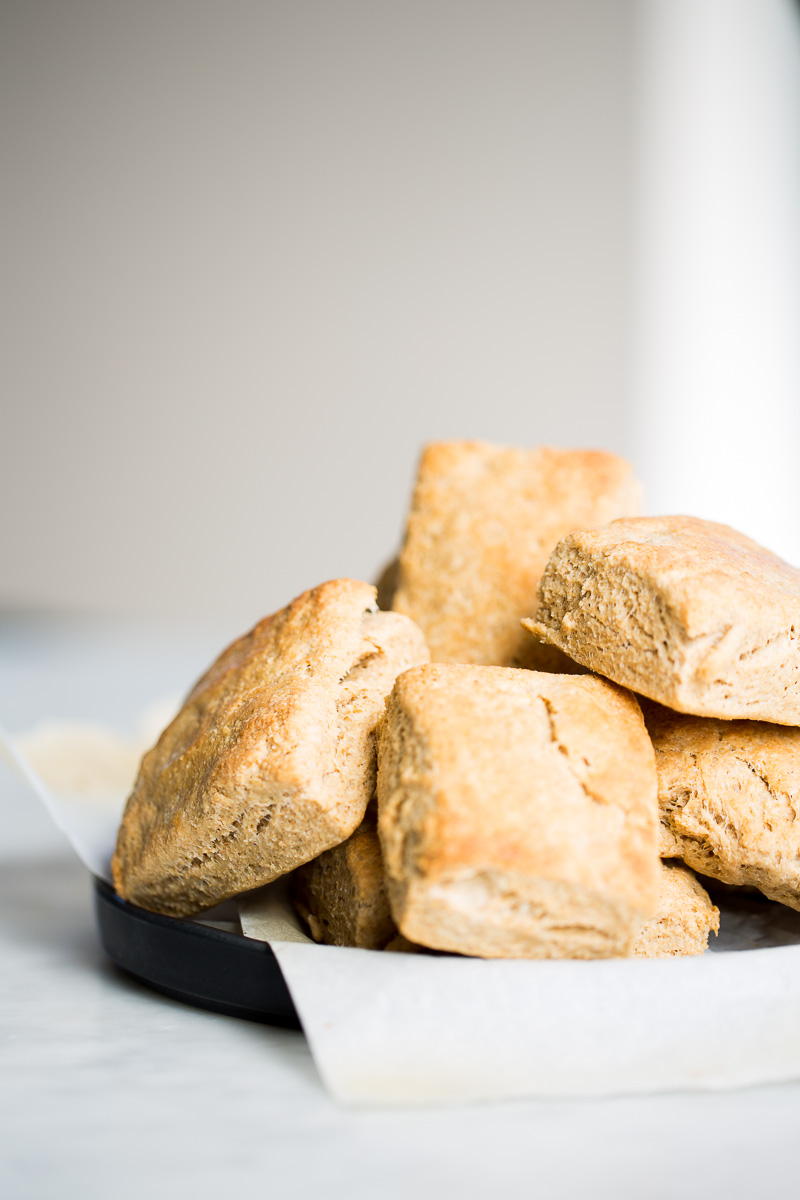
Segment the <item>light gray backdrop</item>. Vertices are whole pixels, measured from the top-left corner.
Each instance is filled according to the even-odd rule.
[[[215,3],[4,0],[0,67],[5,257],[0,458],[0,605],[255,619],[305,587],[338,573],[369,577],[397,544],[418,448],[426,439],[469,436],[523,444],[597,445],[626,452],[626,322],[629,297],[631,4],[626,0],[452,0],[268,0]]]
[[[599,446],[631,454],[649,490],[648,507],[726,520],[800,563],[800,6],[792,0],[178,0],[5,0],[0,9],[0,113],[3,123],[3,348],[0,354],[0,608],[53,609],[249,622],[324,578],[344,574],[370,578],[397,546],[419,446],[430,438],[479,437],[508,443]]]

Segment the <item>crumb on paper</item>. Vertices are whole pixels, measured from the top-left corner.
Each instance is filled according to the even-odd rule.
[[[97,802],[122,800],[128,795],[134,783],[141,758],[171,718],[177,706],[171,699],[153,703],[142,713],[135,736],[123,737],[99,723],[61,720],[43,721],[27,732],[16,737],[15,742],[20,753],[53,793]]]

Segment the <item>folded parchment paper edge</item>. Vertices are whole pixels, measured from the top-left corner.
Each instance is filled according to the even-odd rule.
[[[0,725],[0,757],[30,788],[39,799],[56,826],[65,836],[80,859],[91,873],[111,883],[110,863],[114,834],[118,825],[124,796],[114,808],[89,805],[79,798],[54,794],[26,759],[13,736]]]
[[[800,1077],[800,945],[682,959],[533,962],[402,955],[315,945],[303,935],[279,882],[239,901],[243,931],[270,942],[299,1014],[315,1062],[328,1091],[341,1103],[357,1105],[437,1105],[532,1097],[591,1097],[685,1089],[719,1089]],[[51,792],[9,736],[0,729],[0,752],[36,794],[90,871],[108,880],[110,849],[124,796],[104,807]]]

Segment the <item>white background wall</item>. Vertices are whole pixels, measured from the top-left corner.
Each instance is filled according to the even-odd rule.
[[[397,543],[419,444],[429,438],[474,436],[522,444],[600,445],[626,452],[626,333],[629,261],[631,4],[626,0],[402,0],[235,0],[231,3],[4,0],[0,67],[5,256],[0,451],[0,605],[226,616],[245,623],[327,576],[370,576]]]
[[[800,200],[800,6],[792,0],[642,0],[637,8],[636,61],[636,278],[630,337],[633,371],[631,416],[637,464],[646,481],[649,503],[656,512],[686,511],[733,525],[794,563],[800,564]]]
[[[138,0],[3,0],[0,34],[3,296],[0,378],[0,607],[252,620],[325,577],[371,577],[397,545],[419,445],[432,438],[479,437],[508,443],[600,446],[632,455],[650,487],[650,506],[727,520],[800,562],[800,137],[800,20],[790,0]]]

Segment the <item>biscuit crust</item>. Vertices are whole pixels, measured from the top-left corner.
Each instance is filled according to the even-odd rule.
[[[290,893],[296,909],[307,925],[315,941],[332,945],[382,950],[397,934],[387,896],[375,806],[371,804],[362,823],[349,838],[293,872],[290,878]]]
[[[646,723],[654,744],[658,776],[662,855],[680,858],[694,870],[728,884],[754,886],[770,898],[800,911],[800,729],[747,721],[726,721],[680,715],[650,703],[645,706]]]
[[[569,660],[550,646],[535,644],[520,628],[520,619],[530,613],[535,602],[537,584],[555,544],[575,527],[600,525],[639,511],[639,489],[628,463],[614,455],[598,451],[561,450],[546,447],[520,449],[467,441],[430,444],[422,454],[401,552],[393,608],[412,617],[424,631],[433,661],[527,667],[568,672]]]
[[[702,954],[708,947],[710,933],[719,931],[719,910],[712,902],[708,894],[691,872],[679,863],[662,861],[659,899],[656,911],[640,932],[633,946],[632,955],[638,957],[666,957]]]
[[[657,815],[654,755],[636,700],[628,693],[597,677],[553,675],[524,670],[438,664],[407,670],[394,684],[379,737],[379,828],[392,913],[402,934],[413,943],[483,957],[603,957],[627,954],[642,924],[654,910],[658,894]]]
[[[680,712],[730,719],[749,718],[789,725],[800,723],[800,572],[731,528],[690,517],[678,516],[620,520],[601,530],[577,530],[566,537],[554,550],[540,583],[536,617],[523,623],[536,637],[554,645],[590,669]]]
[[[142,761],[137,781],[125,810],[112,863],[115,886],[122,897],[151,910],[182,917],[212,906],[222,899],[265,884],[348,837],[359,824],[374,790],[376,772],[374,731],[397,673],[428,658],[423,636],[413,622],[399,614],[374,612],[375,589],[366,583],[344,579],[322,584],[263,621],[224,651],[190,693],[181,711]]]

